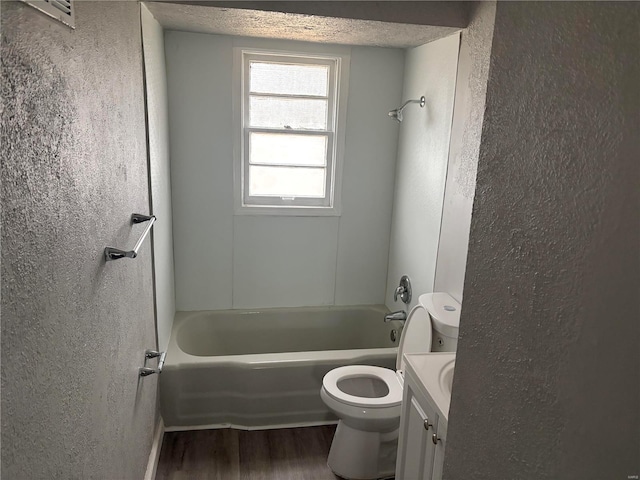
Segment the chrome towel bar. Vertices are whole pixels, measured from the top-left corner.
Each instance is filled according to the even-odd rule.
[[[145,350],[145,359],[155,358],[159,357],[158,364],[157,368],[155,369],[148,367],[143,367],[139,368],[139,375],[143,377],[148,376],[154,374],[161,374],[165,362],[166,352],[160,352],[152,350]]]
[[[136,224],[150,221],[132,250],[128,251],[121,250],[113,247],[106,247],[104,251],[105,259],[106,261],[115,260],[122,258],[136,258],[139,250],[142,244],[152,227],[157,218],[153,215],[147,215],[137,214],[133,213],[131,217],[131,223]]]

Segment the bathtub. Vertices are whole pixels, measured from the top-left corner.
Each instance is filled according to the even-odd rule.
[[[400,328],[399,322],[384,323],[383,318],[388,311],[383,305],[368,306],[327,307],[185,312],[177,312],[163,371],[160,378],[160,399],[163,418],[167,431],[230,427],[244,429],[258,429],[327,424],[338,421],[326,408],[319,395],[323,376],[332,369],[343,365],[368,364],[394,369]],[[398,334],[391,340],[393,329]]]

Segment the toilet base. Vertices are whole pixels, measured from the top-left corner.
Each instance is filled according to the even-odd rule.
[[[398,429],[388,433],[370,432],[353,429],[340,420],[333,439],[327,463],[331,470],[340,477],[349,480],[376,480],[394,477],[395,468],[398,438]]]

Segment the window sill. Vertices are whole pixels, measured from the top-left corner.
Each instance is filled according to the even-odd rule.
[[[234,210],[234,215],[249,216],[288,216],[311,217],[341,216],[341,210],[337,207],[285,207],[263,206],[255,206],[237,206]]]

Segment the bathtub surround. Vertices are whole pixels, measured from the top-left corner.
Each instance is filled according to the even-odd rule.
[[[410,276],[413,291],[423,293],[433,291],[445,182],[447,170],[449,143],[453,110],[459,43],[459,33],[407,51],[405,62],[403,101],[426,96],[426,105],[423,109],[415,105],[406,107],[399,135],[390,247],[386,294],[386,304],[390,310],[409,309],[417,303],[417,295],[406,307],[400,300],[394,302],[393,293],[402,275]],[[387,118],[388,122],[396,124],[394,120]]]
[[[172,191],[176,288],[176,307],[178,311],[290,306],[380,304],[384,300],[398,128],[387,116],[388,110],[400,104],[404,55],[402,50],[366,47],[325,46],[215,35],[168,31],[165,35],[169,95]],[[345,156],[343,171],[341,217],[233,216],[233,103],[232,48],[242,46],[291,50],[306,49],[343,51],[351,53]]]
[[[149,212],[140,33],[140,6],[134,2],[76,2],[76,30],[66,27],[20,2],[2,2],[2,173],[2,477],[8,479],[56,478],[143,479],[150,451],[156,415],[157,378],[137,379],[145,348],[155,348],[150,242],[145,242],[137,258],[104,263],[104,246],[131,247],[144,227],[130,227],[130,214]]]
[[[460,303],[462,301],[472,209],[475,190],[477,164],[480,145],[492,40],[496,6],[495,2],[477,2],[472,6],[469,26],[461,34],[461,38],[452,126],[440,236],[438,247],[434,286],[435,292],[447,292]]]
[[[446,456],[445,479],[467,478],[470,471],[477,478],[596,479],[634,478],[640,471],[640,415],[639,358],[640,276],[638,259],[640,190],[638,130],[640,105],[638,92],[640,7],[639,3],[499,2],[497,6],[471,233]]]
[[[169,125],[163,29],[153,17],[144,4],[141,4],[141,21],[143,42],[147,116],[150,194],[151,198],[151,211],[159,220],[155,223],[152,236],[153,245],[157,332],[159,350],[163,351],[167,349],[172,324],[175,314],[175,297],[170,168],[169,147]]]

